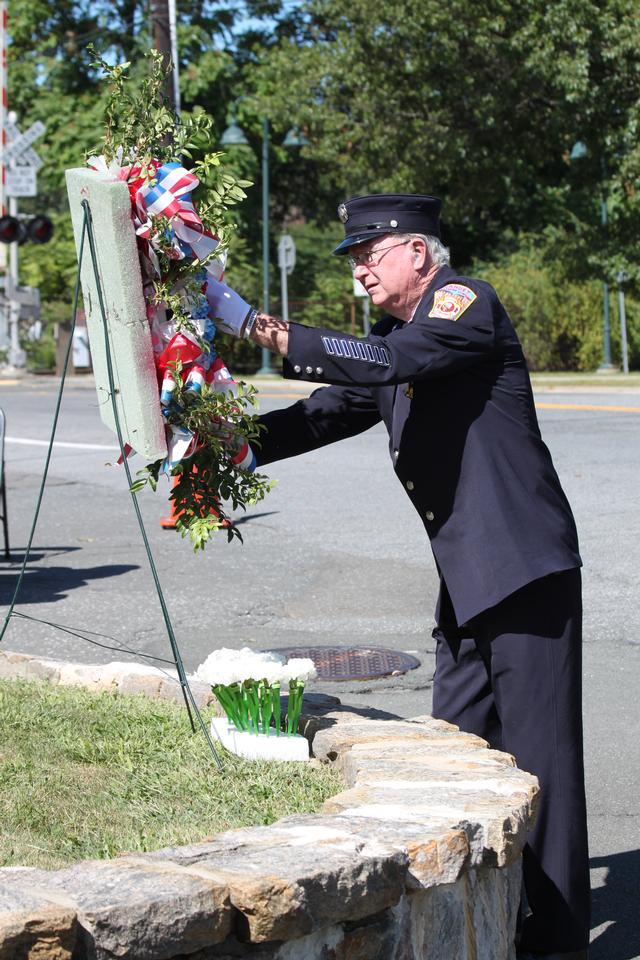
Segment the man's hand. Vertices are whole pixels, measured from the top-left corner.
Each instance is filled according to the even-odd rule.
[[[217,321],[218,328],[223,332],[231,334],[239,338],[248,338],[258,313],[242,297],[226,284],[209,278],[207,282],[206,294],[211,318]]]

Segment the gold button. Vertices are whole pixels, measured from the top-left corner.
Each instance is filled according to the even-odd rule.
[[[428,521],[432,521],[434,520],[434,516],[433,512],[429,510],[425,514],[425,516]]]
[[[413,481],[409,480],[406,481],[406,486],[407,490],[411,491],[414,489],[414,485]]]

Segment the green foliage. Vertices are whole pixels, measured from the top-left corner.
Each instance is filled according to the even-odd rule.
[[[444,5],[436,0],[392,0],[373,7],[368,0],[308,0],[294,30],[247,72],[263,110],[277,122],[300,125],[310,141],[302,156],[315,163],[315,210],[328,218],[344,195],[381,191],[434,193],[444,199],[445,234],[461,262],[492,255],[507,231],[539,232],[550,223],[586,236],[594,258],[582,275],[614,268],[613,261],[622,259],[635,277],[640,211],[637,205],[640,168],[638,133],[640,94],[640,48],[637,43],[638,0],[608,0],[577,3],[573,0],[457,1]],[[591,159],[581,167],[569,164],[570,149],[578,138],[588,143]],[[610,203],[610,224],[606,235],[599,225],[599,195],[602,182]],[[565,235],[565,246],[574,247],[571,236]]]
[[[335,257],[332,252],[340,240],[340,227],[333,226],[327,227],[313,220],[306,222],[289,223],[286,228],[295,242],[296,250],[296,264],[293,272],[287,279],[290,320],[333,329],[350,330],[352,322],[352,304],[355,308],[356,323],[361,330],[361,305],[354,303],[352,274],[344,257]],[[244,295],[255,302],[260,302],[261,292],[261,273],[254,265],[252,274],[246,262],[237,262],[235,244],[227,281],[242,290]],[[280,294],[280,268],[273,271],[275,281],[271,301],[271,309],[279,314],[282,309]],[[274,239],[280,236],[279,230]]]
[[[23,345],[27,355],[27,368],[33,372],[46,373],[52,373],[56,370],[61,328],[69,334],[71,326],[71,308],[65,301],[47,300],[41,304],[40,315],[40,321],[42,326],[40,339],[35,341],[23,338]],[[24,332],[30,325],[28,321],[21,321],[21,327]]]
[[[207,143],[218,143],[234,102],[250,147],[229,147],[224,168],[211,169],[213,187],[220,173],[256,183],[242,204],[226,208],[226,230],[236,229],[227,278],[252,304],[262,300],[261,119],[270,118],[269,191],[271,303],[277,307],[276,238],[287,222],[299,245],[298,263],[290,281],[291,319],[349,328],[350,279],[329,252],[341,233],[335,214],[337,202],[352,194],[385,190],[434,193],[443,197],[445,237],[459,266],[496,261],[500,270],[524,242],[523,263],[529,258],[527,235],[544,235],[545,257],[573,284],[587,283],[579,298],[581,315],[601,298],[589,282],[613,281],[620,268],[629,275],[630,338],[635,336],[635,298],[640,290],[640,47],[636,39],[640,0],[482,0],[473,4],[460,0],[444,5],[433,0],[388,0],[377,6],[363,0],[311,0],[230,5],[185,0],[179,4],[178,38],[185,125],[199,112],[211,119]],[[46,252],[27,244],[21,251],[22,282],[40,283],[43,300],[70,298],[74,259],[72,236],[67,226],[63,170],[78,163],[78,145],[97,141],[108,94],[83,49],[91,37],[108,63],[132,62],[124,88],[146,80],[147,66],[141,53],[149,44],[147,7],[139,0],[109,4],[102,0],[10,0],[9,98],[24,127],[38,118],[48,124],[45,138],[36,145],[45,163],[39,175],[40,198],[20,205],[25,212],[53,212],[57,230]],[[586,341],[581,348],[531,348],[534,355],[589,365],[598,351]],[[232,342],[223,354],[237,369],[255,370],[260,358],[254,344]],[[295,125],[305,133],[309,145],[289,151],[282,146],[285,133]],[[572,162],[571,147],[579,139],[587,146],[587,156]],[[577,335],[598,339],[586,319],[576,324]],[[602,224],[601,200],[606,199],[607,225]]]
[[[50,373],[55,370],[56,364],[56,341],[50,329],[44,331],[42,336],[37,340],[24,340],[24,346],[27,358],[27,367],[31,372],[42,373]]]
[[[349,329],[351,321],[351,305],[353,301],[353,277],[344,257],[335,257],[332,252],[339,242],[341,230],[335,227],[325,228],[315,220],[305,224],[292,224],[289,231],[296,245],[296,267],[289,280],[288,286],[291,303],[291,318],[313,325],[345,330]]]
[[[124,852],[146,852],[163,847],[191,843],[230,828],[270,823],[291,813],[316,811],[326,798],[341,788],[335,772],[315,764],[246,761],[225,754],[223,775],[217,772],[202,733],[192,733],[184,708],[172,703],[140,697],[94,694],[78,689],[18,680],[1,680],[0,685],[0,821],[0,865],[29,865],[53,869],[84,858],[109,858]]]
[[[227,518],[223,501],[229,501],[234,511],[261,501],[275,484],[266,477],[237,467],[232,461],[243,439],[259,446],[259,425],[255,416],[248,412],[249,407],[256,406],[256,389],[239,383],[237,397],[213,391],[205,384],[200,395],[194,398],[185,393],[178,366],[176,370],[175,408],[169,417],[169,422],[176,422],[198,436],[202,446],[192,457],[178,465],[173,471],[176,482],[170,495],[177,518],[176,526],[183,536],[189,536],[195,551],[202,549]],[[162,461],[158,461],[138,471],[138,478],[131,489],[139,492],[148,482],[155,490]],[[243,537],[234,525],[227,528],[228,540]]]
[[[132,89],[129,80],[130,63],[112,65],[96,54],[91,44],[88,50],[97,57],[91,66],[101,69],[110,84],[105,109],[102,145],[91,149],[89,153],[101,152],[107,162],[115,161],[122,166],[133,163],[137,178],[154,185],[159,164],[177,159],[193,161],[192,168],[200,183],[191,196],[204,227],[220,239],[214,255],[218,256],[228,249],[231,230],[227,210],[247,197],[244,188],[251,185],[249,181],[237,179],[224,168],[221,161],[222,152],[208,150],[212,135],[212,118],[202,110],[178,118],[167,102],[164,93],[167,73],[161,54],[153,49],[146,52],[150,70],[142,81]],[[195,259],[189,262],[172,258],[170,239],[163,247],[163,238],[167,237],[169,223],[158,216],[154,221],[153,239],[160,257],[161,281],[156,284],[156,302],[167,302],[178,323],[189,324],[188,299],[171,294],[171,285],[179,278],[182,283],[195,276],[206,262]],[[194,160],[194,152],[202,152],[201,156]]]
[[[550,256],[550,244],[543,238],[526,237],[516,252],[496,262],[476,262],[471,271],[473,275],[486,280],[495,287],[513,322],[532,370],[564,370],[585,371],[597,369],[603,358],[603,285],[596,281],[573,281]],[[640,304],[633,298],[626,298],[626,309],[631,368],[640,365]],[[620,362],[619,319],[616,314],[614,290],[610,292],[613,361]]]

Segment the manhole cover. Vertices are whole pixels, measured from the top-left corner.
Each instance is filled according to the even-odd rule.
[[[419,666],[421,661],[411,655],[378,647],[355,647],[349,648],[328,646],[308,647],[294,647],[277,648],[267,651],[288,658],[310,658],[314,663],[320,680],[361,680],[404,673]]]

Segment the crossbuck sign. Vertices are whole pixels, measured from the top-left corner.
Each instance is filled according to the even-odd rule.
[[[37,171],[42,165],[42,160],[31,146],[45,131],[45,126],[42,122],[38,121],[31,125],[25,133],[21,133],[15,122],[8,121],[4,124],[7,137],[7,145],[4,151],[4,162],[6,166],[6,195],[10,197],[16,197],[37,196]]]

